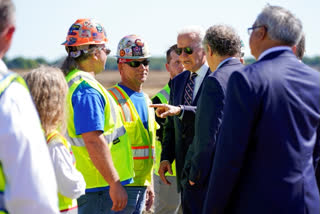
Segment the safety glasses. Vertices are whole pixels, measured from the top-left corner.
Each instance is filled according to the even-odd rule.
[[[149,59],[146,59],[142,61],[136,61],[124,62],[127,64],[131,67],[135,68],[140,66],[142,64],[145,66],[149,65],[150,61]]]
[[[176,48],[175,51],[177,55],[181,55],[182,53],[183,50],[186,54],[191,55],[193,52],[193,48],[189,47],[184,47],[186,48]]]

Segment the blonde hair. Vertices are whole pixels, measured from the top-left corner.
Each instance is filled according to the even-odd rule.
[[[45,132],[46,137],[51,132],[56,129],[63,131],[65,130],[65,110],[66,96],[68,89],[66,81],[62,72],[59,68],[51,67],[42,65],[38,68],[32,70],[25,75],[25,79],[29,87],[32,96],[39,114],[42,126]]]

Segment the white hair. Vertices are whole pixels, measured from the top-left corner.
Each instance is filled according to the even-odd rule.
[[[191,25],[193,26],[188,26],[181,28],[178,32],[178,37],[182,35],[189,34],[191,33],[195,35],[195,40],[198,40],[200,46],[202,43],[202,41],[205,35],[205,29],[201,26],[195,25]]]

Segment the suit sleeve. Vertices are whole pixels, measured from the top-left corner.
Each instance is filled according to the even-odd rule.
[[[196,183],[201,185],[206,182],[210,172],[213,157],[216,143],[216,139],[219,128],[221,124],[222,114],[224,102],[224,92],[220,84],[215,77],[209,77],[205,81],[198,105],[198,113],[196,114],[195,127],[195,136],[192,145],[192,151],[191,149],[188,151],[186,164],[185,167],[187,175],[189,166],[190,168],[189,174],[188,178]],[[190,166],[186,165],[190,164]]]
[[[155,115],[156,122],[159,124],[160,128],[158,130],[157,128],[156,134],[158,138],[159,141],[162,142],[163,136],[163,128],[165,121],[165,119],[163,118],[158,117]],[[161,103],[160,99],[156,96],[153,98],[152,99],[152,103],[155,104],[161,104]]]
[[[223,121],[222,123],[218,141],[216,145],[216,150],[209,182],[207,199],[204,204],[204,210],[208,213],[223,213],[239,178],[240,173],[245,157],[254,126],[257,102],[257,97],[253,91],[252,87],[246,78],[244,73],[234,72],[230,77],[227,89],[226,104],[225,104]]]
[[[320,148],[320,127],[319,125],[317,132],[317,138],[314,151],[313,156],[315,171],[316,179],[319,191],[320,193],[320,168],[319,164]]]
[[[175,157],[175,139],[174,124],[173,117],[170,116],[166,118],[166,119],[163,126],[163,134],[162,132],[163,139],[161,142],[162,149],[161,156],[161,161],[166,160],[170,161],[171,164],[174,161]],[[173,91],[174,86],[174,82],[171,82],[171,89],[169,101],[169,105],[173,103],[174,89]]]

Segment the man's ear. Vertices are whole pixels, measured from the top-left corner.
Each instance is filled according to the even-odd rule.
[[[210,46],[207,44],[207,50],[210,56],[214,55],[213,54],[213,52]]]
[[[3,38],[8,42],[12,40],[14,32],[15,32],[15,26],[12,25],[10,26],[5,29],[4,36]]]
[[[169,70],[169,64],[167,62],[165,65],[167,72],[171,72]]]
[[[267,28],[265,27],[261,27],[258,29],[256,29],[256,35],[258,39],[262,40],[266,38],[267,36]]]

